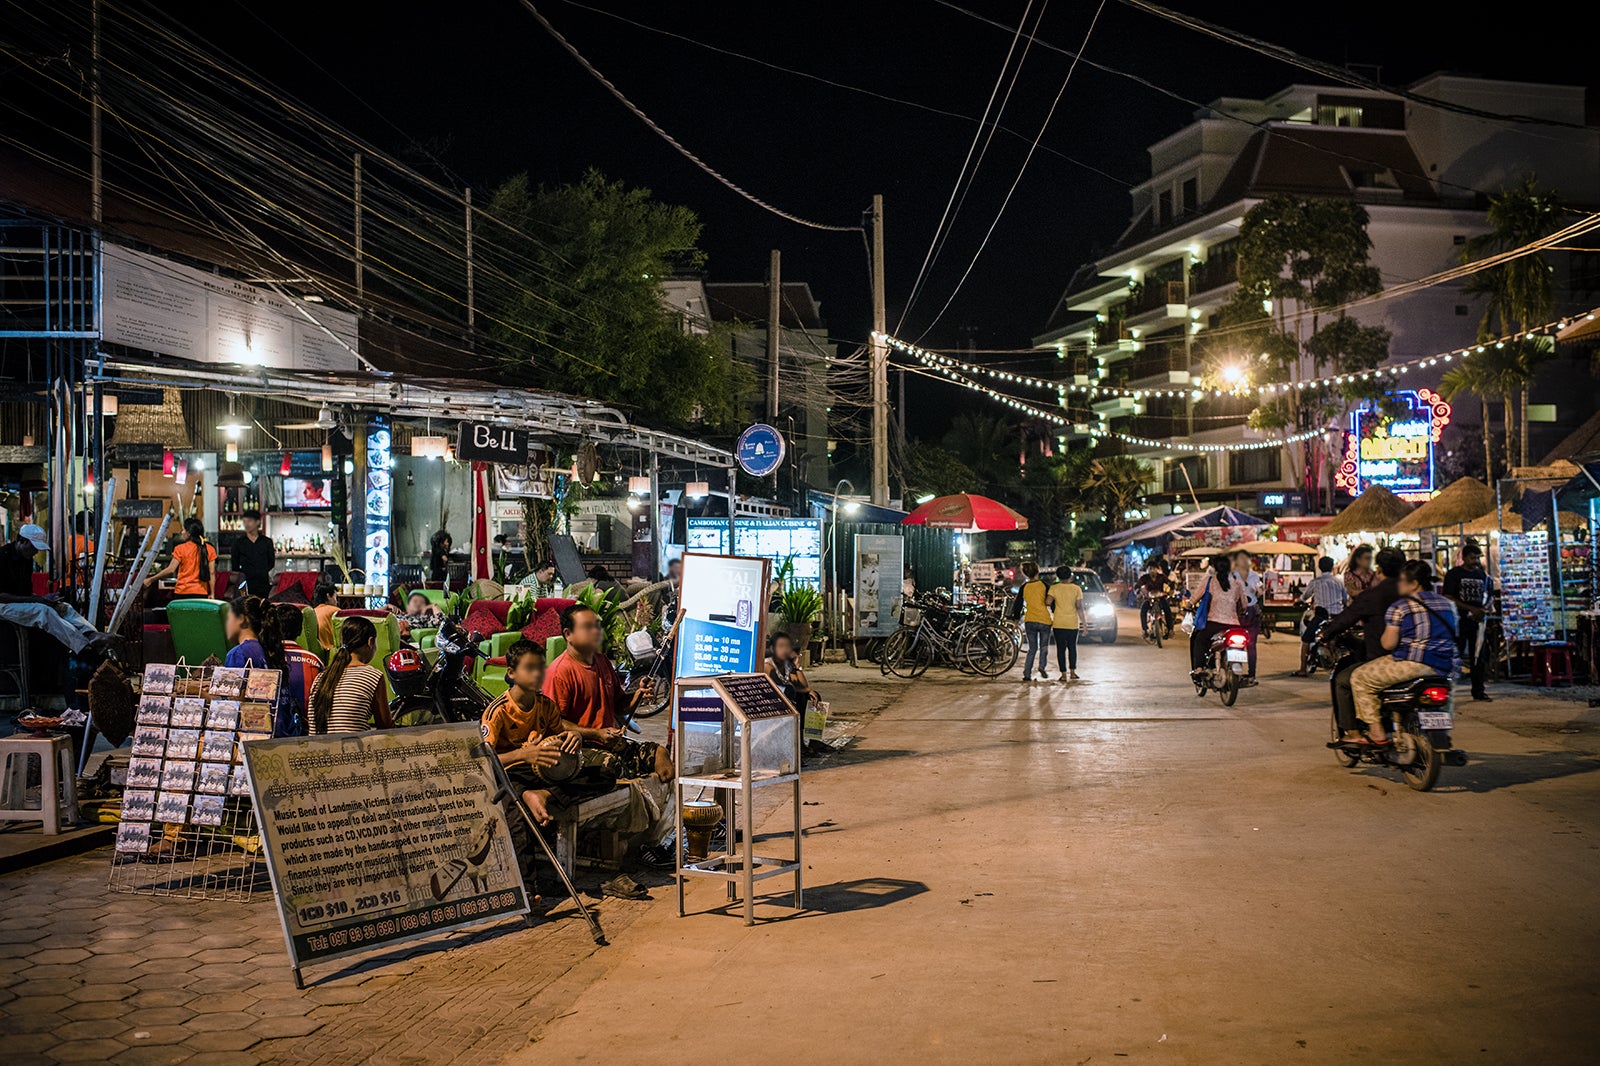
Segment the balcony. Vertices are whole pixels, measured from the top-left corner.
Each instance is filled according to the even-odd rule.
[[[1238,257],[1230,251],[1214,251],[1204,263],[1198,264],[1191,270],[1190,287],[1191,295],[1199,295],[1238,281]]]
[[[1130,381],[1141,381],[1151,378],[1160,378],[1163,384],[1186,384],[1190,381],[1188,359],[1183,342],[1151,342],[1130,361],[1128,375]]]

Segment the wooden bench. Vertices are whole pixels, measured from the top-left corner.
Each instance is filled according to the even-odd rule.
[[[601,817],[626,807],[630,801],[631,788],[622,786],[612,791],[585,801],[557,815],[555,819],[555,849],[557,858],[568,875],[573,875],[577,859],[577,840],[579,828]]]

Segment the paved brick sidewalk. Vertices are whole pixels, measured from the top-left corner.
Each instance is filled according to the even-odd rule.
[[[512,920],[403,947],[389,953],[311,968],[306,991],[294,989],[270,890],[248,905],[108,893],[110,850],[103,849],[0,878],[0,1053],[7,1066],[60,1062],[112,1062],[120,1064],[316,1062],[320,1063],[495,1062],[526,1043],[533,1004],[542,989],[596,949],[569,902],[533,929]],[[653,904],[609,899],[598,905],[604,930],[613,939]]]

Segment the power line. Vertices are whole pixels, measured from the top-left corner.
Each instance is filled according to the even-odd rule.
[[[1178,25],[1354,87],[1386,93],[1432,109],[1503,123],[1546,126],[1592,132],[1597,128],[1586,124],[1519,114],[1499,113],[1460,104],[1389,86],[1375,80],[1358,75],[1346,68],[1306,57],[1287,48],[1143,0],[1119,0],[1124,4]]]
[[[538,10],[530,0],[519,1],[550,35],[622,104],[648,127],[687,159],[733,192],[775,215],[805,227],[828,232],[856,232],[862,230],[861,226],[842,226],[819,223],[793,214],[775,206],[749,192],[706,163],[656,123],[584,57]]]

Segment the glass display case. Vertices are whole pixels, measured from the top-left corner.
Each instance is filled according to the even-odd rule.
[[[754,888],[757,881],[792,873],[794,907],[802,906],[801,841],[801,718],[780,690],[765,674],[729,674],[678,680],[673,707],[678,741],[674,744],[677,839],[688,845],[678,849],[676,877],[679,915],[683,916],[685,884],[690,877],[708,877],[725,881],[730,903],[740,898],[741,885],[747,925],[754,924]],[[755,855],[754,790],[770,786],[789,786],[792,802],[792,858]],[[724,828],[725,846],[718,852],[708,847],[716,826]],[[768,839],[782,833],[769,827]]]

